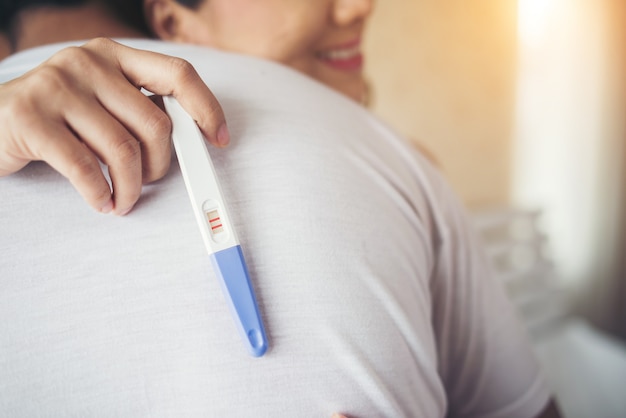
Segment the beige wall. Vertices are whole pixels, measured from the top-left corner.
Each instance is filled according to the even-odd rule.
[[[449,180],[467,204],[474,207],[507,203],[509,198],[510,158],[514,104],[516,56],[516,0],[379,0],[376,5],[365,40],[366,70],[373,87],[372,110],[402,133],[419,142],[431,151]]]

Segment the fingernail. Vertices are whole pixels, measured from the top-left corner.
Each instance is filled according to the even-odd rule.
[[[100,211],[105,214],[110,213],[113,209],[113,203],[112,199],[108,199],[110,200],[102,207]]]
[[[230,137],[229,132],[227,126],[228,125],[224,122],[219,128],[217,134],[217,141],[220,146],[226,146],[228,145],[230,141]]]
[[[124,216],[128,214],[132,209],[133,208],[132,206],[127,208],[123,210],[122,210],[117,213],[118,216]]]

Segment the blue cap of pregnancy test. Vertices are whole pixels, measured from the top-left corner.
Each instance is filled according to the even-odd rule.
[[[213,253],[211,259],[214,267],[221,280],[223,292],[227,300],[233,316],[236,320],[238,329],[251,355],[257,357],[263,356],[268,347],[268,343],[247,268],[240,245],[232,247]]]

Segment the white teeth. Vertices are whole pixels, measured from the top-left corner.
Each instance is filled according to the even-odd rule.
[[[333,60],[344,60],[354,58],[360,54],[360,48],[358,45],[351,48],[345,49],[341,49],[325,51],[320,53],[321,57],[326,59]]]

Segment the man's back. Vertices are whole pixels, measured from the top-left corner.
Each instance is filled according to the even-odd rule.
[[[158,51],[184,56],[196,66],[224,107],[233,141],[229,149],[211,151],[248,264],[270,341],[270,351],[260,359],[250,358],[240,340],[205,251],[176,163],[160,182],[147,186],[137,207],[126,217],[103,216],[88,208],[66,180],[45,165],[36,163],[0,182],[0,252],[0,317],[5,318],[0,333],[0,416],[328,416],[336,410],[355,417],[377,416],[438,417],[450,413],[475,416],[534,416],[547,401],[547,392],[498,285],[492,284],[456,201],[436,171],[405,143],[358,106],[305,77],[271,63],[190,47],[159,43]]]

